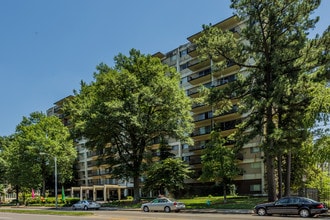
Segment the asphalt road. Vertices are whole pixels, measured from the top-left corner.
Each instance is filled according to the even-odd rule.
[[[168,213],[154,212],[146,213],[139,211],[95,211],[93,216],[84,217],[78,216],[67,216],[45,215],[26,214],[4,213],[0,213],[0,220],[166,220],[170,219],[181,220],[238,220],[286,220],[291,219],[295,220],[304,219],[297,216],[274,216],[260,217],[253,214],[230,214],[208,213]],[[317,219],[330,219],[330,218],[326,217],[320,217]]]

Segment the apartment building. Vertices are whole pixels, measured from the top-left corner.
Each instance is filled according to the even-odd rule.
[[[187,95],[193,99],[199,96],[199,92],[202,85],[207,88],[214,87],[222,87],[231,82],[236,80],[236,74],[240,67],[231,63],[227,63],[227,67],[223,70],[219,71],[212,71],[212,64],[216,61],[209,59],[201,60],[198,55],[193,41],[201,36],[201,31],[187,38],[189,42],[165,54],[159,52],[154,55],[161,59],[163,63],[176,68],[181,74],[181,85],[185,90]],[[233,99],[233,105],[231,110],[218,116],[214,114],[215,110],[211,106],[196,104],[192,107],[192,111],[195,125],[195,129],[191,135],[194,140],[194,146],[179,145],[175,144],[173,150],[179,149],[176,154],[189,164],[191,168],[195,171],[195,178],[187,181],[191,186],[200,188],[209,187],[215,183],[202,183],[195,180],[201,175],[201,153],[206,144],[210,139],[210,133],[214,124],[220,126],[222,135],[226,137],[234,132],[236,124],[240,122],[241,116],[237,113],[238,107]],[[257,138],[244,146],[238,157],[240,166],[244,172],[236,178],[234,183],[238,194],[260,194],[264,193],[264,168],[262,156],[259,146],[261,140]],[[235,15],[231,17],[216,24],[214,26],[223,30],[231,30],[237,38],[239,35],[234,33],[238,33],[242,24]],[[229,147],[233,147],[233,142],[229,141],[225,144]]]
[[[181,86],[185,90],[187,95],[193,99],[199,96],[201,85],[208,88],[216,86],[220,88],[231,82],[236,80],[236,74],[240,67],[227,62],[227,67],[223,70],[215,72],[211,70],[214,61],[210,59],[201,60],[198,56],[194,40],[201,36],[201,31],[187,38],[188,42],[166,53],[159,52],[153,55],[162,60],[163,63],[176,68],[181,75]],[[242,116],[237,113],[237,106],[234,99],[233,106],[231,110],[221,115],[214,115],[214,110],[211,106],[196,104],[191,107],[195,125],[195,129],[191,135],[194,141],[194,145],[190,146],[179,141],[175,140],[169,140],[169,145],[172,146],[172,153],[183,160],[190,165],[191,169],[195,171],[195,176],[185,182],[193,188],[198,188],[202,190],[215,184],[213,183],[202,183],[197,180],[202,171],[201,160],[201,154],[206,144],[210,139],[210,133],[212,128],[215,123],[220,126],[222,135],[227,136],[233,133],[237,124]],[[234,183],[236,188],[236,192],[240,194],[263,194],[265,185],[264,172],[263,155],[259,148],[260,140],[257,138],[244,146],[239,155],[239,166],[245,171],[235,179]],[[86,139],[77,140],[79,185],[84,186],[111,184],[124,186],[128,188],[132,187],[132,182],[128,182],[117,180],[111,178],[110,171],[106,164],[97,165],[96,161],[98,153],[87,150],[84,146]],[[224,30],[229,30],[235,33],[239,31],[242,24],[235,15],[213,25]],[[63,100],[56,102],[54,107],[48,110],[46,114],[56,114],[61,118],[64,124],[70,126],[68,117],[61,112],[61,107]],[[229,147],[233,147],[234,143],[229,141],[225,144]]]

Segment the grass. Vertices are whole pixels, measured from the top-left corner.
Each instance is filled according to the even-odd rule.
[[[235,197],[227,197],[227,201],[225,203],[223,197],[214,197],[210,196],[208,197],[198,197],[191,199],[180,199],[181,202],[185,203],[186,207],[186,209],[199,209],[204,208],[225,209],[253,209],[253,207],[257,204],[265,202],[265,198],[261,197],[243,197],[239,196]]]
[[[1,212],[25,214],[40,214],[53,215],[72,216],[89,216],[93,215],[93,213],[84,211],[85,212],[79,211],[68,211],[50,210],[43,210],[37,209],[39,210],[20,209],[11,209],[1,208],[0,211]]]

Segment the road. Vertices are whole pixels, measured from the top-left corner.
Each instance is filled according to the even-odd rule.
[[[229,220],[227,219],[234,220],[289,220],[287,219],[297,220],[304,219],[297,216],[273,216],[261,217],[251,214],[230,214],[208,213],[152,213],[146,213],[138,211],[96,211],[94,215],[86,217],[78,216],[66,216],[46,215],[26,214],[4,213],[0,213],[0,220],[166,220],[170,219],[181,220]],[[321,217],[317,219],[330,219],[328,218]]]

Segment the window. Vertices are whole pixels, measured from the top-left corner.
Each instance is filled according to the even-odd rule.
[[[289,198],[283,198],[279,200],[278,201],[276,204],[288,204],[289,202]]]
[[[174,55],[170,57],[170,61],[176,61],[177,58],[176,55]]]
[[[250,185],[250,191],[253,191],[251,192],[256,191],[261,191],[261,185],[259,184],[252,184],[254,185]]]
[[[188,78],[187,77],[183,77],[182,79],[181,77],[181,84],[186,83],[188,82]]]
[[[182,161],[187,162],[191,161],[190,160],[190,157],[188,156],[184,156],[183,158],[182,156]]]
[[[188,149],[189,147],[189,145],[187,144],[183,144],[182,147],[184,149]]]
[[[180,51],[180,57],[186,56],[188,53],[187,54],[187,49]]]
[[[180,65],[180,71],[184,70],[184,69],[188,68],[188,63],[183,63],[185,64]]]
[[[251,168],[255,169],[260,168],[261,168],[261,163],[259,162],[255,162],[257,163],[251,163]]]
[[[172,148],[172,150],[176,150],[174,151],[178,150],[178,147],[180,146],[176,145],[173,145]]]
[[[260,148],[258,147],[253,147],[251,148],[250,149],[250,153],[256,153],[260,152]]]

